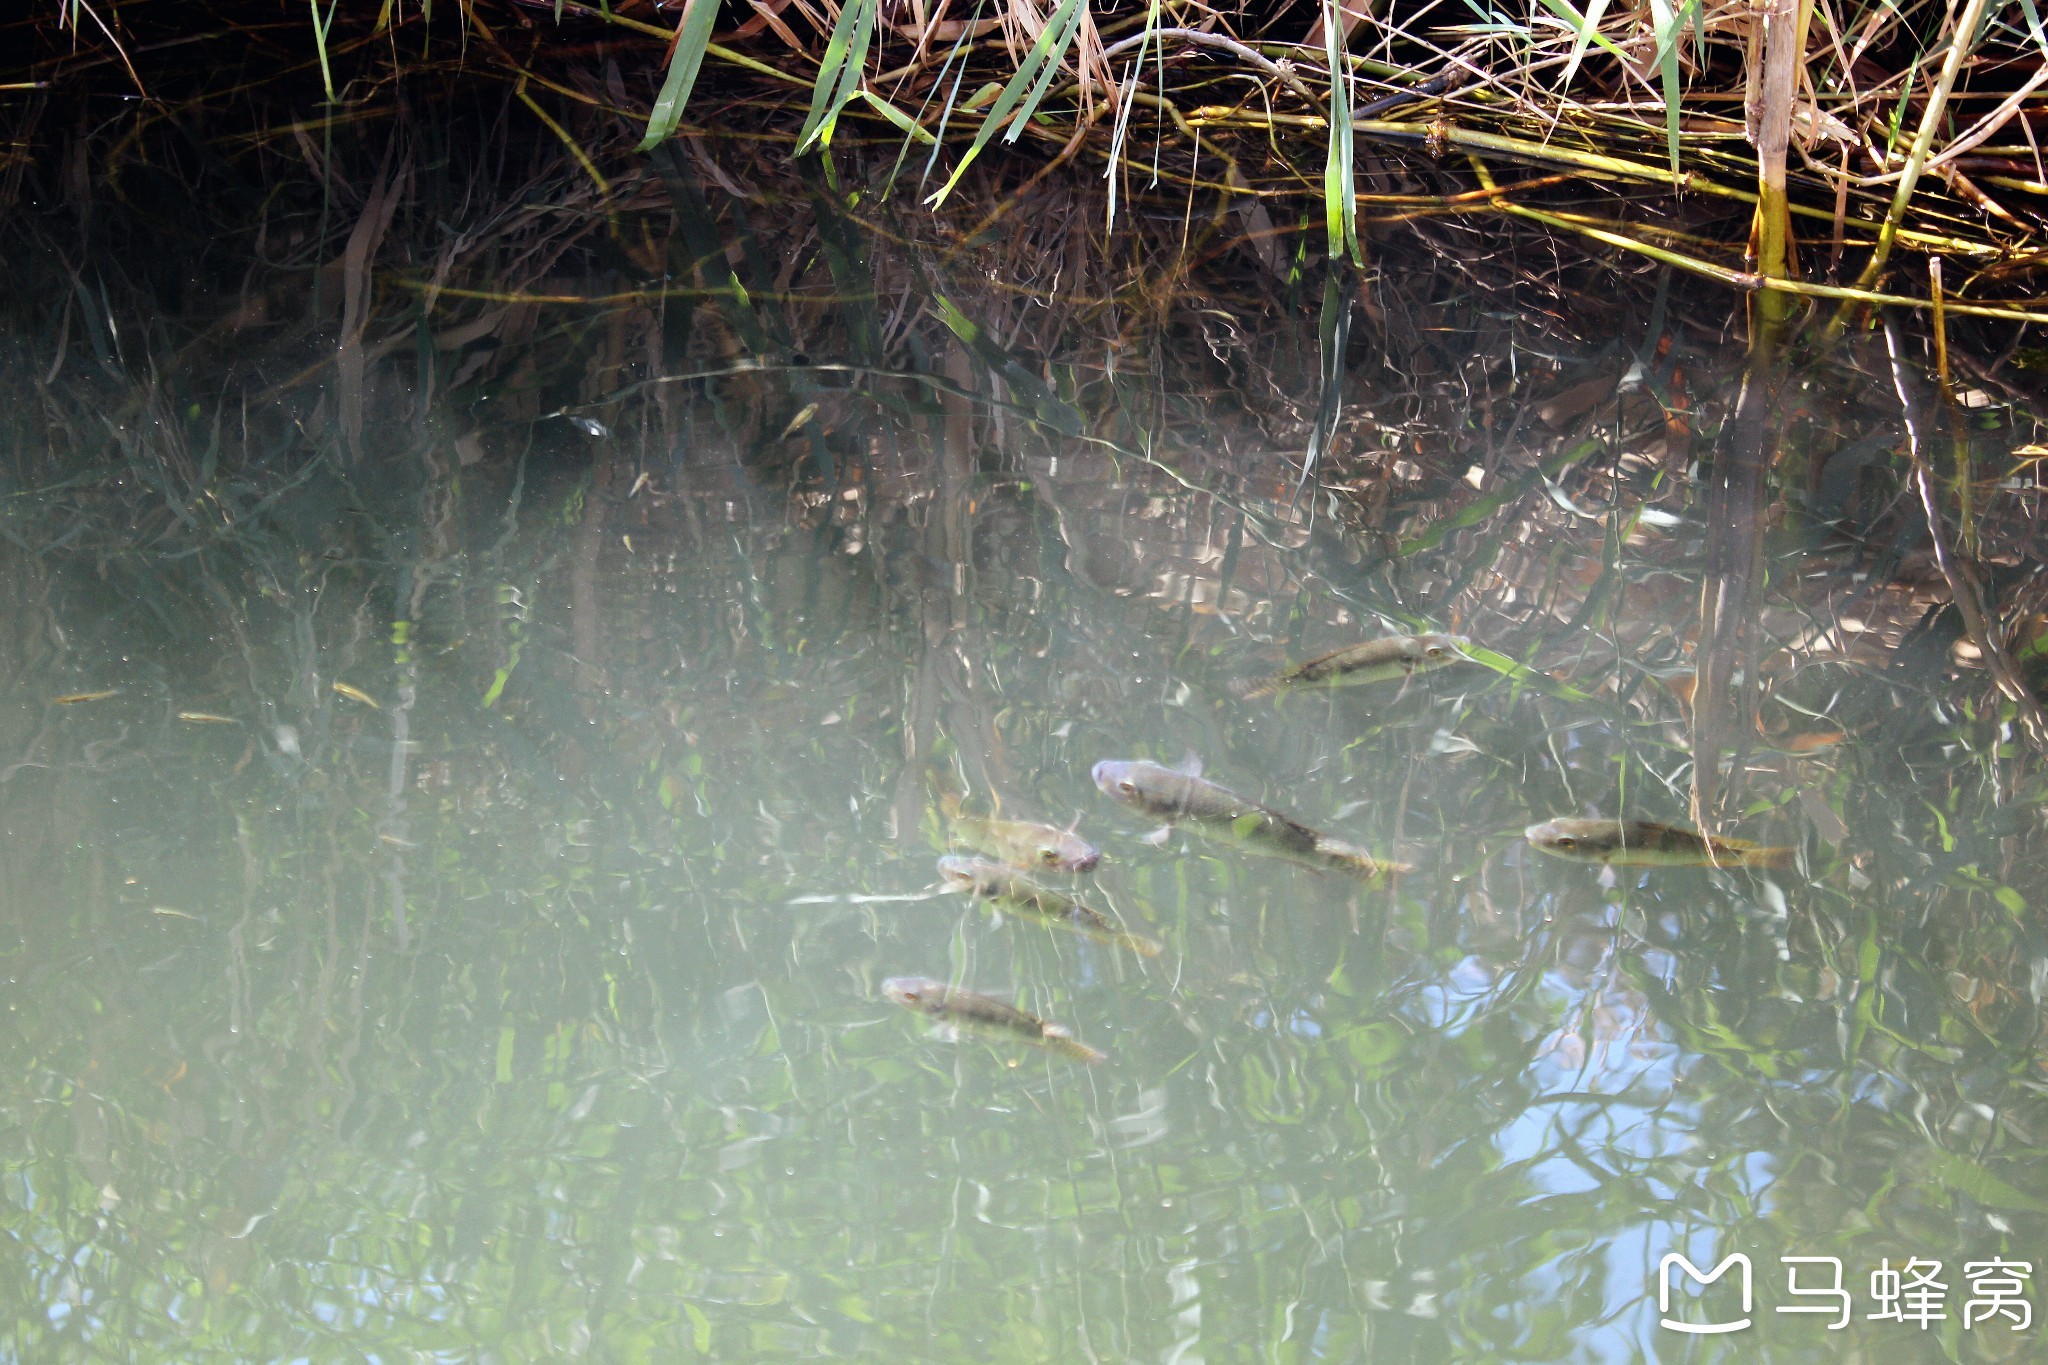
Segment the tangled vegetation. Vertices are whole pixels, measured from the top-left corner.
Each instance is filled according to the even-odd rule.
[[[1838,335],[1858,304],[1893,303],[2028,322],[2048,316],[2029,288],[2041,264],[2048,178],[2037,146],[2047,117],[2048,37],[2034,0],[1764,0],[1751,4],[1705,0],[1340,3],[1215,7],[1198,0],[975,0],[755,0],[675,6],[511,0],[293,8],[144,0],[117,8],[68,0],[31,19],[41,55],[7,89],[118,82],[174,117],[257,84],[295,81],[301,131],[388,114],[438,68],[489,73],[510,81],[522,114],[561,140],[603,195],[624,161],[675,136],[735,130],[787,141],[796,156],[889,144],[894,163],[874,190],[944,203],[977,160],[1033,147],[1032,179],[1076,158],[1103,168],[1112,223],[1134,194],[1161,188],[1245,205],[1244,228],[1288,250],[1363,257],[1362,223],[1428,215],[1502,216],[1585,237],[1591,250],[1633,252],[1779,300],[1818,299]],[[1552,203],[1560,185],[1638,203],[1593,213]]]

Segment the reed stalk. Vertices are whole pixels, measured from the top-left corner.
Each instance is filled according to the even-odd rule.
[[[1504,198],[1498,204],[1500,212],[1603,243],[1745,291],[1765,290],[1806,297],[1833,299],[1859,305],[1930,310],[1932,300],[1845,286],[1821,285],[1798,280],[1772,279],[1755,272],[1737,270],[1566,217],[1516,204]],[[2016,305],[1944,303],[1946,313],[2048,325],[2048,306],[2030,310]],[[1475,169],[1486,185],[1492,185],[1491,171],[1475,159]]]
[[[1797,92],[1796,84],[1805,45],[1805,21],[1810,9],[1802,0],[1763,0],[1763,67],[1752,135],[1758,159],[1758,190],[1752,237],[1756,271],[1770,280],[1790,280],[1796,273],[1786,177],[1786,159]],[[1767,291],[1758,297],[1758,308],[1780,320],[1791,310],[1792,295]]]
[[[1947,107],[1957,76],[1972,48],[1983,19],[1987,0],[1966,0],[1950,36],[1949,47],[1934,88],[1928,98],[1873,252],[1856,282],[1859,289],[1874,287],[1885,267]],[[1838,336],[1846,328],[1850,307],[1845,303],[1830,323],[1829,336]]]

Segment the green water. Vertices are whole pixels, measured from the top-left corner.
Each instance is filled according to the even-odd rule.
[[[944,375],[952,391],[799,366],[606,396],[649,374],[617,350],[507,417],[445,356],[441,383],[484,418],[368,429],[371,454],[268,461],[207,459],[218,395],[128,411],[176,453],[155,487],[103,465],[81,484],[22,457],[7,545],[0,739],[0,943],[7,967],[0,1098],[1,1355],[16,1360],[1614,1361],[2039,1359],[2039,1325],[1963,1321],[1967,1262],[2039,1260],[2048,1209],[2042,767],[1978,670],[1921,618],[1947,598],[1911,522],[1895,408],[1869,357],[1806,373],[1833,416],[1784,416],[1757,507],[1738,673],[1765,681],[1760,725],[1737,726],[1718,799],[1731,833],[1801,849],[1796,870],[1598,868],[1537,856],[1519,836],[1531,821],[1585,813],[1689,821],[1696,613],[1718,540],[1708,480],[1641,391],[1564,432],[1510,414],[1655,344],[1649,330],[1552,365],[1463,303],[1444,355],[1489,354],[1487,409],[1439,381],[1407,413],[1422,436],[1391,436],[1401,399],[1362,320],[1339,449],[1303,484],[1329,306],[1312,283],[1262,332],[1279,350],[1131,323],[1121,353],[1181,358],[1111,374],[1113,349],[1010,363],[912,309],[921,341],[880,367]],[[1165,951],[1151,961],[939,892],[941,796],[1078,829],[1107,855],[1077,890]],[[1163,841],[1089,782],[1097,760],[1193,754],[1214,780],[1417,870],[1379,888],[1176,832]],[[1492,660],[1398,684],[1239,702],[1243,680],[1392,629],[1465,632]],[[879,995],[884,977],[925,974],[1019,1003],[1109,1054],[1094,1068],[1003,1039],[939,1037]],[[707,332],[780,334],[776,361],[875,364],[888,320],[860,313],[794,337],[783,314],[711,298],[663,364],[719,369]],[[1716,1339],[1659,1326],[1659,1260],[1751,1258],[1753,1325]],[[1945,1321],[1873,1321],[1872,1270],[1940,1259]],[[1854,1321],[1791,1314],[1783,1256],[1839,1257]],[[1199,364],[1263,354],[1302,423],[1276,425]],[[1987,559],[2029,571],[2031,492],[2015,484],[1983,507]],[[1999,400],[1979,427],[1987,480],[2032,418]],[[1741,356],[1695,351],[1697,406],[1730,405]],[[973,295],[973,274],[930,279],[997,336],[1027,314]],[[1738,1318],[1734,1273],[1667,1314],[1693,1324]],[[605,314],[544,312],[536,334],[603,337]],[[841,234],[843,259],[884,270],[897,246]]]

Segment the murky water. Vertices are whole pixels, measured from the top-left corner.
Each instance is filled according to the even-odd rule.
[[[0,801],[6,970],[0,1202],[12,1360],[1333,1360],[2038,1359],[2042,1330],[1995,1281],[2048,1248],[2041,763],[1945,616],[1878,341],[1786,374],[1750,494],[1695,464],[1735,422],[1742,356],[1672,320],[1551,359],[1493,302],[1439,288],[1441,350],[1408,349],[1371,302],[1288,284],[1277,316],[1219,296],[1066,350],[1031,332],[1033,305],[827,214],[794,283],[875,280],[868,308],[780,306],[773,287],[624,311],[529,305],[507,345],[422,359],[448,400],[400,424],[403,385],[321,374],[290,398],[323,460],[216,455],[241,413],[167,390],[109,418],[111,461],[75,483],[23,455],[7,545]],[[1107,856],[1073,886],[1096,910],[1165,945],[1156,959],[1008,918],[938,888],[950,804],[1076,827]],[[1095,790],[1093,763],[1196,754],[1210,778],[1415,870],[1380,887],[1152,825]],[[1529,822],[1586,813],[1690,823],[1700,703],[1732,697],[1708,800],[1732,834],[1799,849],[1793,869],[1613,868],[1542,857],[1520,837]],[[2038,565],[2037,488],[2007,458],[2033,419],[1990,383],[1973,391],[1982,565],[2006,585]],[[1488,660],[1380,685],[1240,701],[1244,681],[1359,639],[1432,627],[1466,633]],[[920,974],[1020,1003],[1109,1055],[1094,1067],[1000,1038],[936,1036],[878,988]],[[717,208],[681,223],[772,278],[793,239],[755,242]],[[1936,1281],[1886,1321],[1871,1273],[1918,1258]],[[1726,1276],[1659,1304],[1660,1260],[1673,1251]],[[1702,678],[1702,584],[1724,597],[1722,677]],[[575,362],[537,380],[516,358],[568,335]],[[154,486],[120,464],[124,440],[165,456]]]

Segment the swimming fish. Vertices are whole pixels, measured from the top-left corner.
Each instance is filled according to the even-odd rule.
[[[337,679],[330,682],[331,690],[337,694],[378,710],[382,709],[380,704],[368,693],[353,685]]]
[[[1708,836],[1694,830],[1648,821],[1565,818],[1532,824],[1524,831],[1527,842],[1541,851],[1567,860],[1626,866],[1739,866],[1761,868],[1785,868],[1794,865],[1798,849],[1788,847],[1766,847],[1742,840]]]
[[[1412,675],[1467,660],[1465,650],[1471,642],[1464,636],[1430,633],[1417,636],[1391,636],[1343,648],[1290,667],[1277,674],[1245,684],[1238,693],[1241,699],[1252,701],[1294,686],[1335,686],[1406,679]]]
[[[1307,827],[1281,812],[1252,801],[1200,777],[1198,762],[1172,769],[1153,762],[1104,760],[1091,770],[1096,785],[1111,798],[1170,824],[1188,824],[1206,833],[1233,840],[1253,850],[1289,858],[1367,878],[1414,870],[1406,864],[1387,861]]]
[[[962,815],[959,797],[947,792],[940,797],[940,805],[947,818],[951,834],[960,843],[1019,867],[1033,867],[1080,873],[1093,869],[1101,858],[1101,850],[1078,836],[1071,828],[1063,829],[1035,822],[997,819]]]
[[[938,869],[949,889],[986,898],[1009,914],[1036,919],[1151,958],[1159,954],[1162,946],[1152,939],[1124,932],[1091,907],[1037,882],[1018,870],[980,858],[949,856],[938,859]]]
[[[1074,1039],[1070,1030],[1022,1011],[1002,1001],[920,976],[891,977],[882,983],[882,994],[895,1004],[919,1012],[943,1024],[1003,1035],[1046,1048],[1076,1060],[1092,1064],[1107,1060],[1105,1054]]]

